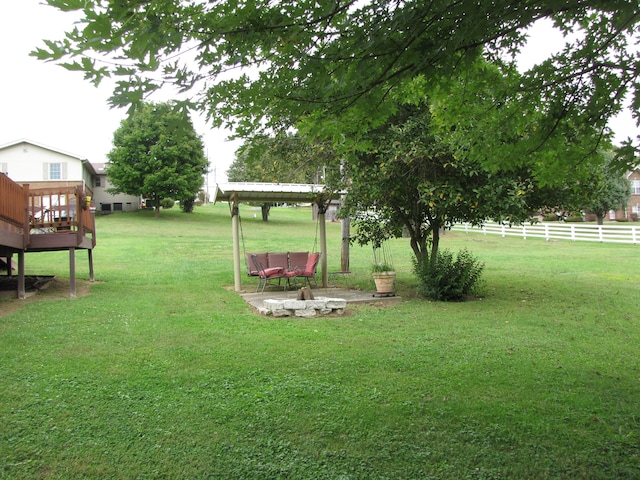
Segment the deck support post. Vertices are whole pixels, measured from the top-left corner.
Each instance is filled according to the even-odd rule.
[[[90,282],[94,282],[95,279],[94,275],[93,258],[92,252],[92,248],[89,248],[88,251],[89,271],[90,279],[89,277]]]
[[[13,260],[12,262],[13,252],[9,252],[5,258],[6,258],[7,268],[7,275],[8,277],[12,277],[13,275],[12,268]]]
[[[70,298],[76,298],[76,293],[75,260],[75,248],[70,248],[69,251],[70,278]]]
[[[19,299],[26,299],[25,278],[25,257],[24,250],[18,250],[18,277],[17,294]]]

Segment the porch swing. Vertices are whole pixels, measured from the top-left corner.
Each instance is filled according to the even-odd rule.
[[[232,207],[231,215],[232,219],[234,274],[234,288],[236,292],[242,292],[241,257],[239,214],[238,206],[240,202],[311,202],[318,204],[319,208],[318,224],[320,252],[319,261],[321,268],[323,288],[327,286],[326,256],[326,231],[323,219],[326,209],[325,201],[330,200],[332,194],[325,191],[325,186],[321,184],[285,184],[238,182],[217,184],[214,203],[221,201],[228,201]],[[245,265],[248,264],[247,271],[251,268],[252,263],[248,262],[245,249]]]
[[[283,286],[285,291],[293,281],[294,290],[298,288],[297,279],[302,279],[304,285],[311,287],[312,281],[318,288],[318,283],[315,277],[317,266],[322,254],[317,252],[320,215],[316,221],[316,229],[312,253],[305,251],[289,251],[281,253],[266,252],[262,253],[247,253],[241,216],[238,211],[237,215],[242,245],[242,251],[248,276],[259,278],[256,290],[264,291],[269,281],[278,280],[278,286]]]

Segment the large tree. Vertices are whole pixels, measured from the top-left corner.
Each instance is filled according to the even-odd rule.
[[[159,215],[161,199],[170,198],[175,200],[188,201],[194,198],[203,185],[203,175],[207,172],[208,162],[204,154],[202,141],[196,133],[190,120],[185,113],[175,109],[171,103],[145,103],[124,120],[114,134],[113,141],[114,147],[108,155],[109,160],[107,171],[113,192],[121,192],[148,198],[150,203],[156,207],[156,216]]]
[[[606,143],[595,128],[577,127],[570,122],[558,127],[544,144],[525,154],[526,148],[537,144],[537,128],[545,116],[538,108],[520,109],[519,98],[502,95],[520,84],[521,76],[516,70],[499,62],[493,64],[480,60],[466,66],[469,73],[453,78],[446,87],[427,85],[425,77],[417,77],[390,96],[397,101],[396,112],[387,122],[362,136],[369,146],[351,157],[346,166],[350,192],[343,213],[355,217],[358,225],[358,240],[375,244],[385,237],[398,236],[404,231],[409,234],[414,255],[419,263],[436,262],[441,229],[460,222],[482,223],[486,218],[508,223],[520,223],[531,219],[532,215],[544,207],[565,208],[573,202],[585,178],[590,178],[592,170],[600,168],[602,158],[590,149],[594,143]],[[543,167],[557,161],[556,179]],[[497,98],[504,98],[498,109],[494,107]],[[360,213],[375,210],[374,215],[364,216]]]
[[[34,56],[63,63],[69,69],[82,71],[95,83],[108,76],[118,79],[112,99],[114,105],[135,105],[165,84],[173,84],[186,93],[184,104],[208,113],[216,124],[227,124],[244,136],[266,129],[285,129],[295,124],[309,132],[331,137],[336,147],[348,154],[363,147],[361,134],[383,123],[396,112],[391,93],[421,75],[429,85],[447,86],[450,78],[463,76],[470,64],[481,58],[512,63],[524,43],[527,28],[542,19],[550,19],[563,33],[576,33],[565,49],[530,70],[513,90],[500,92],[505,98],[494,97],[496,109],[506,100],[517,100],[521,110],[539,109],[540,113],[527,141],[514,148],[514,154],[479,156],[479,161],[508,158],[537,151],[546,141],[557,142],[568,123],[573,131],[595,128],[607,137],[607,120],[621,109],[626,95],[630,95],[636,116],[640,106],[638,90],[639,54],[631,47],[638,37],[640,14],[637,2],[626,0],[495,0],[488,2],[473,0],[379,0],[283,1],[261,0],[234,2],[187,0],[46,0],[52,7],[81,11],[81,19],[62,41],[48,41]],[[540,157],[548,171],[575,160]]]
[[[448,133],[443,133],[435,121],[429,104],[407,104],[401,105],[391,121],[370,133],[371,149],[356,156],[348,165],[346,173],[351,188],[341,215],[352,215],[358,228],[354,238],[362,244],[370,243],[377,248],[386,238],[400,237],[404,232],[408,233],[415,259],[420,264],[437,262],[441,230],[456,223],[467,222],[478,224],[490,218],[507,223],[519,223],[531,219],[531,215],[548,202],[555,202],[554,189],[543,187],[528,168],[488,169],[462,151],[455,149]]]

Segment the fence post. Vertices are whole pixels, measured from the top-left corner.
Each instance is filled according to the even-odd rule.
[[[632,236],[632,240],[633,244],[637,244],[637,231],[635,226],[632,226],[631,230]]]
[[[548,241],[550,240],[549,231],[549,225],[547,224],[544,225],[545,229],[545,240]]]
[[[599,238],[600,242],[603,242],[603,227],[604,226],[600,225],[598,227]]]

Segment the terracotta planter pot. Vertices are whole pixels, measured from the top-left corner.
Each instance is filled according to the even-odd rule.
[[[395,292],[395,285],[396,271],[386,271],[384,272],[374,272],[373,275],[374,282],[376,286],[376,292],[379,294],[389,294]]]

